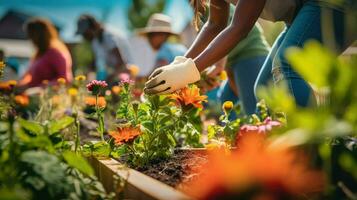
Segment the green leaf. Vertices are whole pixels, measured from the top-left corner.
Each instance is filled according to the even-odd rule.
[[[93,152],[92,153],[93,156],[102,157],[108,157],[110,153],[111,149],[109,144],[105,142],[101,142],[103,141],[99,142],[98,142],[94,144],[93,144],[92,148]]]
[[[49,134],[51,135],[55,133],[57,133],[66,128],[72,124],[74,123],[74,118],[66,116],[58,120],[51,121],[49,124]]]
[[[335,61],[335,56],[331,53],[319,43],[315,41],[310,41],[305,44],[303,49],[293,47],[293,48],[288,49],[287,54],[286,54],[289,61],[292,65],[295,70],[307,81],[313,84],[317,87],[323,87],[328,85],[328,76],[331,69]]]
[[[209,125],[207,129],[207,136],[209,140],[214,138],[216,135],[216,130],[214,126],[215,125]]]
[[[39,135],[44,133],[44,129],[38,122],[26,120],[21,118],[19,118],[18,121],[21,127],[30,132],[34,134]]]
[[[63,156],[68,165],[79,170],[81,172],[89,176],[94,174],[94,172],[92,168],[89,164],[86,159],[85,159],[80,155],[70,151],[67,151],[63,153]]]
[[[48,184],[55,186],[62,186],[64,181],[66,180],[65,168],[57,157],[44,151],[32,150],[34,151],[27,151],[22,154],[20,158],[22,167],[26,167],[30,172],[26,175],[26,179],[34,176],[38,176]]]

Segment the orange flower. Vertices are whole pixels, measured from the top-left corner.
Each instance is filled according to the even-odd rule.
[[[61,99],[59,95],[54,95],[52,98],[52,104],[55,106],[59,105],[61,103]]]
[[[114,139],[116,145],[120,145],[126,143],[130,143],[134,141],[140,134],[141,136],[141,132],[140,128],[136,127],[128,126],[130,127],[121,127],[123,128],[118,127],[116,131],[109,131],[109,135],[111,135]]]
[[[134,65],[130,65],[128,68],[129,71],[131,76],[136,77],[139,73],[140,70],[138,66]]]
[[[119,86],[113,86],[111,89],[112,93],[116,95],[118,95],[120,93],[121,89],[121,87]]]
[[[10,91],[17,85],[17,81],[15,80],[11,80],[4,82],[0,82],[0,91],[5,91],[9,92]]]
[[[48,80],[43,80],[42,83],[43,86],[48,86],[49,82]]]
[[[262,139],[258,137],[252,136],[246,138],[238,150],[228,155],[220,151],[213,152],[208,163],[203,166],[197,172],[201,173],[198,179],[193,180],[185,187],[188,193],[198,199],[224,199],[224,197],[230,197],[230,199],[259,199],[281,199],[290,199],[320,192],[323,190],[323,177],[321,172],[310,170],[305,158],[290,149],[279,149],[265,146]]]
[[[206,102],[207,96],[203,95],[201,97],[200,93],[200,89],[195,85],[194,85],[190,87],[186,87],[175,93],[171,95],[171,98],[176,100],[177,101],[182,105],[180,106],[187,106],[191,105],[197,108],[203,108],[202,102]]]
[[[88,106],[94,107],[96,105],[96,101],[95,97],[86,97],[85,100],[85,104]],[[105,108],[106,106],[106,101],[104,97],[98,97],[98,107],[101,108]]]
[[[25,107],[29,105],[29,97],[26,95],[16,95],[14,98],[15,103],[23,107]]]
[[[10,85],[6,82],[0,82],[0,91],[6,91],[11,90],[11,89]]]

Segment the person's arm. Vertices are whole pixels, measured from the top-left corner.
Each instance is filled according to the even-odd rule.
[[[259,17],[265,5],[266,0],[240,0],[236,7],[233,19],[230,25],[226,28],[206,47],[204,51],[197,56],[194,60],[195,64],[199,71],[203,70],[207,67],[212,65],[219,60],[228,54],[241,40],[245,38],[252,28]]]
[[[156,69],[151,75],[145,85],[144,93],[151,94],[166,94],[171,93],[179,89],[184,87],[188,84],[196,82],[200,80],[200,71],[202,71],[216,62],[228,54],[240,41],[246,37],[254,25],[261,13],[265,5],[266,0],[240,0],[236,7],[233,19],[230,25],[226,28],[211,41],[207,47],[196,57],[194,55],[199,52],[201,48],[204,48],[204,41],[199,42],[199,39],[186,56],[195,57],[194,59],[191,58],[179,59],[184,61],[176,63],[175,62],[166,66]],[[200,35],[200,40],[210,40],[209,34],[207,39]],[[223,2],[223,0],[212,0],[211,3],[220,1]],[[183,74],[180,76],[176,76],[179,74]],[[213,4],[209,6],[215,6]]]
[[[228,3],[223,0],[211,0],[210,2],[210,6],[209,8],[210,12],[208,20],[203,27],[196,38],[194,42],[186,53],[184,57],[190,58],[194,58],[200,54],[207,46],[227,25],[229,17],[229,3]]]

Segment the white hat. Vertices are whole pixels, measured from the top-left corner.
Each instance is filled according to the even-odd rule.
[[[156,13],[158,14],[153,14],[149,19],[147,24],[145,28],[139,29],[137,31],[138,34],[144,35],[148,33],[152,33],[159,32],[167,33],[176,35],[178,33],[175,33],[172,29],[171,19],[169,16],[162,14]]]

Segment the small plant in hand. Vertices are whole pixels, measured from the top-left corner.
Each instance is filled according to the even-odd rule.
[[[107,84],[105,81],[102,81],[94,80],[89,83],[86,86],[89,92],[91,92],[91,94],[95,96],[95,114],[97,118],[98,122],[98,127],[97,129],[100,134],[101,140],[104,141],[104,133],[105,129],[104,124],[104,111],[105,107],[100,107],[98,99],[100,96],[101,93],[102,95],[108,85]]]

